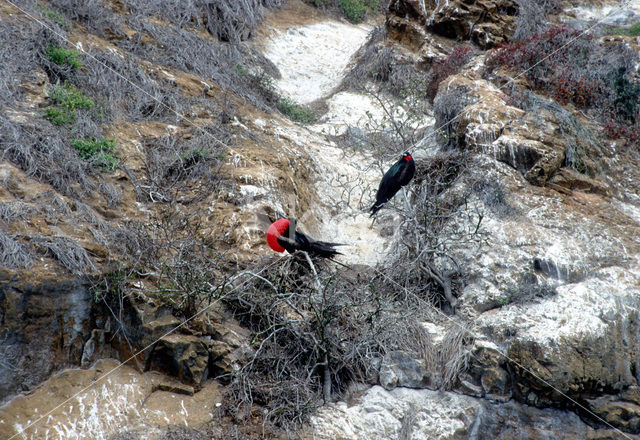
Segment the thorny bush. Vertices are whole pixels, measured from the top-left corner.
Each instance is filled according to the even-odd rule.
[[[494,71],[499,67],[505,67],[512,72],[518,73],[522,72],[535,91],[546,94],[562,104],[570,103],[581,109],[586,110],[605,124],[606,134],[613,137],[624,135],[629,136],[629,142],[637,142],[638,126],[638,105],[637,100],[640,89],[636,81],[631,75],[634,56],[625,45],[600,43],[592,36],[567,27],[551,27],[526,39],[510,43],[496,50],[487,61],[488,71]]]
[[[324,262],[311,260],[299,253],[290,257],[258,263],[254,269],[245,272],[250,281],[242,279],[242,287],[224,296],[224,301],[242,323],[253,331],[252,350],[246,363],[232,376],[225,379],[230,382],[231,398],[226,409],[240,421],[249,416],[251,405],[258,403],[267,409],[266,422],[288,427],[300,424],[324,400],[329,401],[346,390],[348,384],[355,381],[374,384],[381,357],[387,352],[409,347],[407,328],[420,322],[433,319],[431,310],[420,297],[409,295],[400,300],[395,289],[384,288],[374,272],[358,272],[348,269],[334,270]]]

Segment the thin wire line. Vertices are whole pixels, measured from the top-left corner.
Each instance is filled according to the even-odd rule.
[[[175,327],[162,335],[155,340],[133,354],[127,359],[101,376],[93,382],[80,390],[23,428],[22,428],[7,440],[10,440],[19,435],[24,433],[30,428],[58,409],[103,380],[127,363],[132,360],[157,343],[163,338],[171,334],[212,307],[219,302],[216,300]],[[229,281],[222,285],[223,288],[232,283],[238,278],[244,275],[258,275],[270,268],[281,260],[277,259],[256,273],[250,272],[243,272],[235,276]],[[254,278],[248,278],[247,280],[230,290],[227,294],[239,289]]]
[[[552,385],[544,379],[537,375],[532,371],[499,350],[495,350],[507,360],[528,373],[564,397],[571,402],[603,423],[621,434],[626,438],[630,440],[634,440],[618,428],[614,426],[573,399],[557,388]],[[426,303],[428,306],[468,334],[475,338],[477,336],[469,329],[431,304]],[[411,293],[411,291],[376,268],[374,268],[374,271],[402,289],[407,293]],[[493,342],[490,339],[489,342]]]
[[[162,338],[170,334],[211,307],[213,303],[186,320],[154,341],[122,363],[102,376],[93,383],[81,390],[8,439],[11,440],[78,395],[88,389],[156,343]],[[197,124],[164,103],[154,96],[147,92],[139,86],[80,47],[81,51],[92,59],[105,67],[176,115],[210,136],[222,146],[231,149],[230,147]],[[633,440],[623,432],[589,410],[520,364],[503,353],[498,352],[508,360],[550,387],[569,400],[610,427],[617,431],[630,440]],[[573,43],[576,39],[590,31],[611,15],[612,11],[604,17],[597,21],[590,27],[581,32],[561,47],[546,56],[507,82],[508,84],[523,75],[556,53]],[[72,45],[72,42],[65,36],[60,34],[45,23],[18,6],[10,0],[3,0],[19,10],[24,14]],[[441,314],[463,330],[473,336],[472,332],[430,304],[435,311]],[[463,114],[464,109],[452,119],[431,131],[429,135],[433,135],[439,130],[457,119]],[[378,270],[374,268],[375,271],[408,292],[406,288]],[[620,9],[628,4],[630,0],[626,0]],[[260,270],[258,274],[267,269],[270,265]]]
[[[59,33],[49,25],[20,7],[10,0],[3,0],[7,3],[11,4],[25,15],[35,21],[43,27],[50,31],[54,34],[68,43],[99,64],[106,68],[131,85],[174,114],[180,119],[184,120],[194,127],[200,130],[204,133],[208,135],[221,146],[231,150],[233,149],[225,143],[206,130],[204,126],[199,125],[186,116],[178,112],[173,108],[166,104],[156,97],[145,90],[140,86],[129,79],[122,74],[106,64],[90,53],[86,51],[83,46],[75,46],[72,41],[64,35]]]
[[[155,340],[103,375],[94,382],[76,393],[13,435],[9,440],[23,433],[28,429],[45,418],[53,412],[110,375],[128,362],[135,358],[146,350],[154,345],[161,339],[176,331],[195,318],[203,313],[216,303],[214,302],[184,321]],[[179,118],[187,122],[209,136],[220,145],[232,151],[231,147],[217,138],[212,134],[196,123],[161,101],[157,98],[146,91],[141,87],[91,54],[85,51],[83,47],[78,47],[82,52],[90,58],[108,69],[140,91],[148,96],[173,113]],[[74,45],[66,36],[59,33],[49,26],[44,22],[14,3],[10,0],[3,0],[7,3],[15,7],[25,15],[70,44]],[[258,275],[273,265],[278,261],[278,259],[258,272]],[[240,276],[247,273],[244,272],[234,277],[234,280]],[[242,285],[234,288],[233,291],[241,287]]]

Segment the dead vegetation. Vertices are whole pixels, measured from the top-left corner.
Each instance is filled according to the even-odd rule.
[[[385,44],[387,31],[384,27],[378,26],[371,31],[367,41],[357,55],[357,59],[343,80],[342,88],[360,91],[366,83],[379,84],[385,92],[397,98],[403,98],[412,93],[417,93],[419,88],[423,88],[424,74],[415,65],[403,59],[396,49]]]
[[[550,14],[559,12],[562,8],[560,0],[517,0],[518,10],[518,14],[516,22],[516,29],[512,38],[514,40],[525,40],[542,31],[548,25]]]
[[[95,266],[89,257],[85,249],[71,239],[64,237],[52,237],[41,236],[37,237],[32,237],[31,240],[40,251],[40,253],[51,256],[63,266],[76,275],[84,275],[95,270]]]
[[[149,202],[176,203],[189,204],[203,199],[219,191],[223,180],[220,170],[227,146],[232,143],[231,133],[215,124],[207,127],[195,129],[184,133],[181,138],[174,135],[167,135],[159,139],[149,139],[145,144],[145,177],[139,186],[139,194],[146,195],[143,200]],[[218,141],[212,143],[212,138]]]
[[[0,143],[3,157],[21,168],[28,176],[47,183],[62,194],[79,197],[86,195],[94,187],[90,177],[93,172],[90,166],[79,159],[76,153],[65,139],[65,132],[43,122],[39,128],[26,126],[18,122],[11,120],[0,114]]]
[[[10,236],[0,231],[0,265],[12,269],[27,269],[31,267],[33,260],[33,256],[28,248]]]
[[[58,128],[42,120],[35,124],[19,122],[0,113],[0,143],[3,155],[32,178],[49,184],[71,203],[56,195],[42,195],[43,214],[52,225],[66,218],[84,225],[97,243],[107,248],[112,269],[95,282],[95,299],[121,309],[125,298],[134,298],[130,282],[144,280],[146,295],[185,319],[217,301],[253,332],[247,356],[234,372],[217,378],[229,384],[230,395],[224,410],[238,426],[253,418],[263,418],[266,427],[274,425],[294,432],[319,404],[339,398],[352,382],[376,383],[381,357],[394,350],[409,350],[443,372],[439,386],[450,388],[466,365],[466,341],[461,333],[449,332],[439,355],[428,340],[415,340],[421,322],[438,320],[434,305],[452,313],[464,273],[449,257],[448,246],[451,241],[475,240],[476,231],[444,229],[464,200],[450,200],[440,196],[464,169],[464,157],[451,154],[435,158],[416,179],[413,189],[396,197],[411,203],[396,211],[400,218],[389,261],[379,268],[338,269],[302,255],[261,261],[240,269],[223,253],[229,245],[221,225],[208,225],[206,212],[195,203],[221,195],[229,186],[220,175],[220,166],[234,137],[221,123],[142,139],[142,172],[131,170],[124,161],[120,167],[138,202],[151,211],[145,219],[111,222],[82,200],[97,190],[111,209],[120,207],[123,191],[114,181],[78,158],[69,139],[102,136],[105,125],[155,120],[167,124],[181,121],[180,115],[195,115],[204,110],[222,122],[233,120],[227,97],[205,97],[213,83],[261,109],[272,109],[277,100],[269,81],[278,71],[263,56],[237,43],[252,33],[260,19],[261,8],[278,6],[279,1],[205,2],[156,1],[122,2],[125,13],[113,9],[116,2],[99,1],[90,7],[78,0],[52,0],[46,5],[98,35],[110,38],[118,50],[88,47],[82,70],[61,66],[41,56],[49,45],[65,43],[52,33],[21,34],[11,49],[30,54],[22,60],[0,47],[16,66],[0,66],[0,73],[28,78],[27,71],[40,69],[46,72],[51,84],[72,84],[95,102],[95,110],[79,111],[71,125]],[[374,88],[366,90],[384,109],[387,116],[381,123],[371,122],[357,141],[374,154],[376,167],[382,168],[403,149],[410,149],[424,136],[418,124],[426,114],[424,90],[412,66],[394,64],[392,53],[373,46],[385,36],[379,28],[372,36],[372,42],[346,83],[349,88],[364,80],[373,80]],[[71,237],[33,235],[27,245],[15,236],[0,232],[2,266],[28,268],[34,254],[50,257],[74,274],[82,275],[97,269],[90,254]],[[203,79],[202,97],[185,97],[167,76],[142,66],[143,61],[198,75]],[[28,217],[32,212],[18,204],[0,206],[0,220],[9,223]],[[0,96],[15,104],[21,94],[18,82],[0,74]],[[176,429],[165,438],[198,437],[198,432]],[[218,39],[191,32],[191,28],[205,28]],[[393,103],[399,97],[406,103],[402,111]]]
[[[355,382],[375,383],[380,359],[386,352],[403,348],[407,345],[407,326],[432,318],[431,309],[424,304],[424,299],[413,295],[398,296],[397,289],[386,289],[372,271],[355,272],[343,269],[337,270],[319,261],[313,261],[305,255],[295,255],[275,261],[268,260],[245,272],[251,281],[241,288],[224,296],[223,302],[234,312],[237,319],[253,330],[252,351],[248,360],[233,376],[220,378],[229,382],[231,396],[226,409],[240,423],[250,416],[252,405],[257,404],[267,409],[264,422],[293,429],[301,424],[322,401],[330,401],[345,392],[349,384]]]

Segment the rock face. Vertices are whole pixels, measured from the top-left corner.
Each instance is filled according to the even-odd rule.
[[[431,384],[428,371],[425,367],[423,361],[415,359],[409,354],[405,352],[396,351],[388,354],[383,358],[380,368],[379,378],[379,382],[385,389],[389,390],[397,387],[420,388],[429,388]]]
[[[478,179],[499,182],[499,186],[483,185],[476,199],[485,215],[483,220],[489,244],[478,259],[469,249],[460,250],[459,257],[470,271],[470,282],[465,288],[461,303],[465,313],[474,320],[483,338],[497,343],[497,356],[481,356],[474,359],[462,384],[475,395],[496,395],[503,399],[510,396],[529,405],[563,407],[572,404],[570,399],[590,408],[591,414],[579,413],[588,421],[608,417],[612,426],[634,434],[638,433],[633,424],[624,420],[623,409],[636,404],[627,392],[638,385],[636,374],[638,346],[637,312],[640,271],[637,257],[640,245],[635,237],[639,233],[640,223],[620,201],[596,194],[560,193],[530,185],[521,173],[489,156],[478,155],[474,160]],[[592,404],[588,403],[595,396],[604,396]]]
[[[0,320],[2,327],[0,334],[3,362],[0,362],[0,403],[17,392],[29,390],[60,369],[70,366],[80,364],[86,337],[92,327],[91,298],[87,285],[75,280],[61,280],[53,278],[46,280],[38,280],[6,270],[0,270]]]
[[[507,104],[505,95],[494,85],[467,71],[450,77],[441,82],[434,103],[434,112],[437,127],[442,127],[440,133],[441,141],[446,147],[463,149],[488,154],[520,171],[527,181],[534,185],[542,186],[551,181],[570,189],[583,189],[606,193],[606,184],[583,174],[574,172],[570,167],[578,168],[582,173],[595,171],[595,164],[586,152],[593,151],[587,140],[566,128],[566,123],[557,117],[567,117],[560,107],[556,108],[558,115],[544,108],[527,111]]]
[[[494,156],[499,160],[509,164],[520,171],[531,184],[542,185],[559,170],[565,159],[565,146],[557,119],[549,112],[543,110],[534,112],[530,112],[524,117],[506,126],[499,138],[488,147],[493,150]]]
[[[52,377],[30,395],[18,397],[0,409],[0,438],[7,439],[12,437],[36,439],[59,438],[89,438],[97,440],[111,440],[115,438],[140,439],[166,439],[166,426],[179,425],[198,428],[208,422],[222,398],[222,389],[214,382],[209,382],[197,393],[191,388],[156,372],[141,373],[128,366],[120,366],[116,360],[101,360],[89,369],[70,369]],[[39,419],[43,414],[47,414],[46,423],[36,423],[28,429],[29,424]],[[26,429],[25,433],[20,434],[18,429]]]
[[[511,402],[505,405],[496,404],[480,399],[453,393],[400,388],[389,391],[374,386],[352,405],[341,402],[327,406],[319,411],[318,415],[313,417],[311,423],[314,428],[314,438],[323,439],[377,440],[390,439],[438,439],[455,440],[487,438],[544,440],[549,438],[571,440],[615,438],[616,432],[598,432],[579,420],[575,414],[550,409],[540,410]]]
[[[455,0],[443,2],[436,2],[432,0],[393,0],[389,5],[386,24],[391,36],[399,41],[408,42],[413,48],[420,48],[425,40],[427,30],[436,34],[449,38],[460,40],[471,40],[483,49],[494,47],[507,41],[515,30],[515,19],[518,9],[516,2],[512,0]]]

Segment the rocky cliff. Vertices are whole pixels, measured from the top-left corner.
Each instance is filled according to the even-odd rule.
[[[240,9],[192,3],[105,1],[90,7],[63,0],[43,4],[6,2],[0,5],[0,32],[7,43],[0,72],[0,142],[2,150],[0,200],[0,390],[1,438],[271,438],[288,435],[326,439],[637,438],[640,433],[638,316],[640,285],[640,156],[633,120],[637,112],[636,36],[605,36],[607,25],[630,26],[638,19],[634,8],[612,3],[602,10],[585,4],[580,11],[538,1],[546,19],[533,24],[522,2],[392,0],[384,14],[358,26],[337,18],[330,4],[323,10],[297,0],[245,2]],[[274,256],[264,243],[264,230],[280,213],[296,216],[302,228],[314,237],[345,243],[339,265]],[[405,150],[411,150],[419,168],[414,181],[372,224],[366,213],[382,173]],[[604,64],[585,58],[536,70],[525,49],[539,40],[551,47],[573,44],[611,57]],[[572,30],[545,31],[546,27],[599,30],[586,40]],[[585,10],[599,21],[581,22]],[[580,77],[578,67],[594,74]]]

